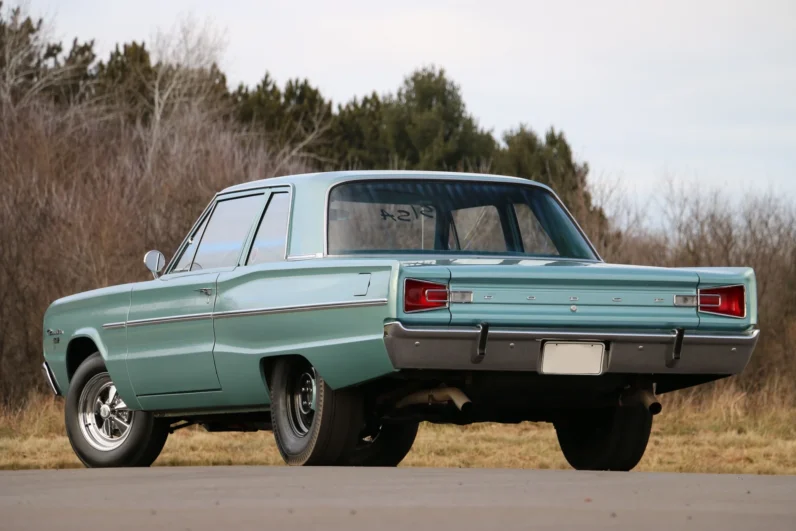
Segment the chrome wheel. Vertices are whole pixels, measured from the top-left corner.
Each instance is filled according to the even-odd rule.
[[[287,402],[289,416],[288,418],[292,431],[299,437],[303,437],[307,435],[311,428],[315,413],[316,380],[315,376],[314,371],[301,373],[295,381],[289,391],[289,396]]]
[[[119,447],[127,438],[134,420],[134,413],[128,409],[125,403],[118,394],[115,386],[107,373],[101,373],[92,377],[84,387],[78,402],[78,413],[81,432],[86,441],[94,448],[101,451],[110,451]]]

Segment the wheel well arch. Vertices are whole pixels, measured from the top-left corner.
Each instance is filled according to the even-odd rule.
[[[68,344],[65,357],[67,376],[68,381],[70,381],[78,367],[90,356],[100,350],[91,337],[75,337]]]
[[[270,394],[271,375],[273,368],[277,361],[285,359],[292,359],[298,361],[303,361],[312,364],[305,356],[298,354],[290,354],[286,355],[269,356],[261,359],[260,366],[261,374]]]

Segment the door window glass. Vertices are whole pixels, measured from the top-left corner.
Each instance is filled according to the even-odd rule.
[[[199,245],[191,270],[210,269],[214,268],[235,266],[252,224],[262,205],[263,194],[221,201],[217,204]]]
[[[186,246],[180,259],[172,272],[175,273],[189,271],[194,255],[197,246],[202,236],[205,227],[209,218],[207,216],[197,229],[191,236],[187,246]]]
[[[290,193],[277,193],[272,195],[258,229],[247,261],[248,265],[285,260],[285,251],[290,201]]]

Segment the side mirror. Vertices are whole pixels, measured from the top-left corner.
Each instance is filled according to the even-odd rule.
[[[159,274],[165,266],[165,259],[164,255],[160,252],[156,250],[153,250],[146,253],[144,259],[144,263],[147,268],[152,273],[154,278],[157,279]]]

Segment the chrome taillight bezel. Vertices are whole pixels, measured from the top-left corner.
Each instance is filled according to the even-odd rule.
[[[699,313],[714,315],[726,318],[737,319],[746,319],[748,314],[748,295],[746,285],[742,284],[734,284],[730,285],[714,286],[711,287],[698,289],[697,294],[697,303],[696,308]],[[711,297],[715,296],[719,297],[718,302],[713,305],[708,305],[709,309],[711,307],[718,308],[721,304],[721,294],[707,293],[703,294],[703,291],[708,290],[718,290],[736,288],[743,288],[743,314],[739,316],[707,310],[703,310],[702,296],[707,296]]]
[[[449,285],[445,282],[438,282],[427,279],[405,278],[403,283],[402,304],[403,313],[408,314],[413,314],[448,309],[450,304],[449,291]],[[426,299],[430,302],[439,303],[441,305],[430,308],[426,308],[407,310],[406,306],[407,288],[408,281],[424,284],[428,284],[432,286],[425,290]],[[445,299],[429,299],[428,292],[433,292],[437,293],[441,292],[445,294]]]

